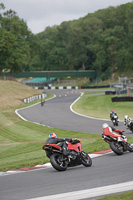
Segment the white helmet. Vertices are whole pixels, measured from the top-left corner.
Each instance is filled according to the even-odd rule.
[[[49,136],[49,138],[53,137],[57,138],[56,134],[54,133],[50,133]]]
[[[128,117],[128,115],[125,115],[125,119],[129,118]]]
[[[110,126],[106,123],[105,122],[102,126],[103,130],[104,129],[108,127]]]

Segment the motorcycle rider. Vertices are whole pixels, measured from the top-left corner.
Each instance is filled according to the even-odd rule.
[[[129,117],[127,116],[129,115],[125,115],[124,119],[124,123],[127,128],[129,128],[131,123],[133,122],[131,118]]]
[[[67,146],[66,140],[67,141],[72,142],[73,140],[69,138],[62,138],[64,139],[60,138],[57,138],[57,135],[54,133],[50,133],[48,139],[47,139],[45,144],[58,144],[59,146],[63,148],[63,153],[64,155],[68,155]],[[48,153],[46,150],[47,157],[49,157]]]
[[[45,98],[41,99],[41,104],[42,106],[45,102],[45,99],[43,99]]]
[[[108,136],[112,137],[117,138],[121,135],[124,135],[121,133],[123,132],[118,129],[116,129],[110,126],[106,123],[105,122],[102,126],[103,130],[103,132],[102,136]]]
[[[113,110],[111,110],[110,115],[110,119],[113,120],[115,114],[117,117],[118,119],[118,117],[115,111]]]

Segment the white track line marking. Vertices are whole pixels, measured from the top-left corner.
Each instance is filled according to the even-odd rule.
[[[133,181],[128,182],[122,183],[106,186],[100,187],[89,189],[77,191],[65,193],[53,195],[40,197],[36,198],[28,199],[31,200],[63,200],[79,200],[87,198],[97,197],[105,195],[113,194],[117,193],[122,192],[133,190]]]
[[[84,93],[82,92],[80,96],[70,105],[70,110],[74,113],[80,116],[92,119],[100,120],[104,121],[107,120],[105,121],[109,121],[111,120],[105,119],[97,118],[89,116],[84,115],[77,112],[72,109],[72,106],[82,97]],[[122,122],[124,121],[120,120],[118,121]]]
[[[19,117],[25,121],[29,121],[27,120],[21,116],[18,112],[19,110],[23,110],[28,108],[31,107],[35,106],[36,105],[41,103],[39,102],[36,103],[29,106],[24,107],[19,109],[16,109],[15,112]],[[56,95],[55,95],[49,99],[46,99],[46,101],[50,100],[56,97]],[[37,124],[39,124],[38,122]],[[33,121],[33,123],[34,123],[34,122]],[[36,122],[35,121],[35,123],[36,123]]]

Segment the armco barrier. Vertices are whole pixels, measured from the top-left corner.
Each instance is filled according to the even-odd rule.
[[[58,86],[44,87],[46,86],[42,87],[43,86],[39,87],[35,87],[35,89],[42,89],[47,90],[47,89],[51,90],[55,90],[58,89],[56,90],[69,89],[78,89],[78,86],[60,86],[56,87]]]
[[[37,95],[27,98],[23,100],[24,102],[25,103],[29,103],[35,100],[41,99],[47,97],[47,94],[40,94],[42,95]]]
[[[109,85],[98,85],[96,86],[79,86],[81,90],[82,89],[90,89],[103,88],[107,88],[111,86]]]
[[[99,88],[107,88],[110,86],[108,85],[104,86],[106,85],[103,86],[103,85],[100,86],[54,86],[48,87],[46,86],[42,87],[44,86],[35,87],[35,89],[50,89],[51,90],[60,89],[58,90],[63,89],[92,89],[96,88],[94,89]]]
[[[112,102],[129,102],[133,101],[133,97],[113,97],[112,100]]]

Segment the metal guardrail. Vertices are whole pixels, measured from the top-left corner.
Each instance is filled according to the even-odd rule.
[[[29,103],[39,99],[43,99],[47,97],[47,94],[40,94],[42,95],[37,95],[27,98],[23,99],[24,103]]]

